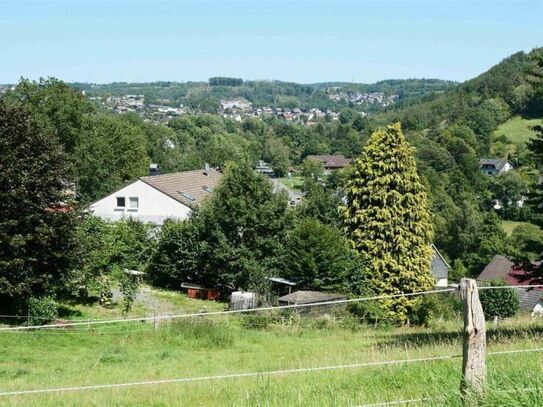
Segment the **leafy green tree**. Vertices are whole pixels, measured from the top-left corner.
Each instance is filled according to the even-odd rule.
[[[85,287],[88,293],[95,292],[108,292],[111,281],[126,281],[123,269],[142,271],[146,269],[148,262],[154,251],[155,241],[152,237],[151,226],[130,218],[123,219],[113,223],[107,222],[93,216],[87,216],[80,224],[77,229],[77,236],[82,248],[82,262],[77,275],[77,282],[79,286]]]
[[[249,151],[249,142],[240,136],[227,134],[228,135],[219,135],[212,138],[203,148],[202,154],[205,162],[206,162],[214,166],[222,167],[228,161],[238,162],[247,160],[255,157],[249,157],[248,153]]]
[[[203,258],[204,242],[200,240],[199,221],[195,218],[185,221],[177,221],[169,220],[165,222],[162,228],[156,250],[150,260],[148,268],[148,273],[153,284],[174,289],[178,289],[181,283],[190,281],[198,278],[199,265]]]
[[[504,110],[503,104],[494,99],[483,100],[481,104],[473,109],[470,118],[469,124],[477,136],[478,140],[478,151],[482,154],[487,154],[490,150],[491,136],[492,132],[496,129],[499,124],[506,120],[508,114]]]
[[[305,193],[301,202],[296,208],[296,212],[300,218],[313,218],[325,224],[337,227],[341,227],[342,221],[339,211],[341,200],[335,190],[329,187],[321,185],[319,182],[311,181],[304,184],[304,189]]]
[[[460,259],[455,259],[453,263],[452,267],[449,273],[449,280],[452,281],[458,282],[459,281],[467,275],[467,270],[463,263]]]
[[[136,299],[139,288],[140,282],[140,277],[136,275],[129,274],[125,274],[121,276],[120,285],[120,289],[123,296],[123,313],[126,317],[130,311]]]
[[[541,175],[539,181],[532,192],[529,197],[529,204],[535,214],[540,216],[534,216],[534,221],[541,227],[543,227],[543,207],[543,186]],[[532,153],[539,162],[543,162],[543,124],[541,125],[535,126],[536,136],[535,138],[531,140],[529,147]],[[541,95],[543,95],[543,55],[540,55],[539,62],[540,85]],[[533,267],[533,273],[539,280],[543,280],[543,268],[540,263],[539,265]],[[538,260],[542,260],[542,256],[540,251]]]
[[[281,177],[286,175],[288,171],[290,163],[289,154],[289,148],[281,139],[277,138],[268,138],[265,143],[264,148],[264,159],[269,161],[276,175]]]
[[[317,181],[324,177],[324,166],[322,162],[309,158],[305,158],[302,163],[302,176],[307,179],[311,179]]]
[[[131,123],[127,118],[111,115],[101,114],[93,116],[90,120],[88,134],[77,147],[74,153],[76,164],[76,174],[78,178],[78,192],[81,196],[81,200],[87,202],[100,198],[124,184],[148,173],[149,159],[147,155],[147,149],[145,135],[141,128]]]
[[[276,275],[281,271],[280,258],[283,252],[283,244],[287,228],[291,221],[291,216],[287,206],[287,196],[282,193],[275,193],[269,179],[253,171],[250,165],[229,163],[226,168],[220,183],[212,195],[193,215],[187,224],[168,224],[162,235],[150,267],[152,276],[173,285],[186,281],[205,286],[229,290],[240,288],[251,290],[265,291],[268,283],[266,277]]]
[[[511,206],[515,206],[520,199],[527,194],[527,184],[518,172],[512,170],[492,177],[491,184],[490,186],[495,199],[499,200],[504,208]]]
[[[540,253],[543,252],[543,232],[540,227],[529,223],[524,223],[517,226],[513,231],[511,235],[508,239],[513,251],[515,258],[522,259],[529,261],[536,261],[539,257]]]
[[[428,208],[426,192],[418,177],[413,148],[405,141],[399,122],[372,134],[360,157],[355,160],[351,176],[346,187],[346,205],[343,209],[345,228],[354,248],[359,252],[367,274],[367,284],[371,290],[380,295],[408,293],[424,291],[433,287],[433,279],[430,272],[432,231],[431,216]],[[405,321],[409,314],[421,301],[415,297],[400,297],[393,299],[382,300],[381,304],[393,321]]]
[[[537,136],[530,141],[529,148],[532,153],[537,161],[543,162],[543,124],[534,127],[534,132],[535,130]],[[535,212],[540,214],[543,213],[543,183],[538,182],[534,189],[530,195],[529,203]],[[541,221],[540,226],[543,226],[543,221]]]
[[[360,293],[363,267],[355,252],[350,248],[346,239],[337,228],[322,223],[314,219],[305,219],[300,221],[290,233],[287,240],[284,258],[284,276],[297,282],[297,288],[303,289]]]
[[[69,287],[73,276],[71,272],[77,264],[77,242],[75,238],[74,231],[77,220],[77,212],[65,191],[70,175],[67,168],[65,156],[57,138],[49,132],[44,131],[22,105],[12,104],[8,105],[0,100],[0,200],[0,305],[6,312],[8,307],[24,306],[31,297],[39,297],[65,292]]]
[[[343,124],[351,123],[358,115],[358,113],[356,110],[352,109],[343,109],[340,113],[339,121]]]
[[[9,92],[6,98],[11,101],[18,101],[23,103],[44,130],[56,134],[65,151],[69,153],[73,152],[85,134],[83,130],[87,116],[94,112],[94,108],[82,92],[69,86],[60,80],[53,78],[45,79],[41,78],[38,82],[22,79],[12,92]],[[69,160],[73,157],[67,156]]]

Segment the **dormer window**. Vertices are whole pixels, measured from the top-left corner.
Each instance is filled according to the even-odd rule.
[[[213,188],[208,186],[203,186],[203,190],[206,192],[211,193],[213,192]]]
[[[126,198],[124,197],[116,197],[117,205],[117,207],[121,208],[125,208],[126,206]]]

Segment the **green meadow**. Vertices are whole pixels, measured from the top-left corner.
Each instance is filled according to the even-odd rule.
[[[498,137],[505,135],[511,143],[526,143],[535,136],[535,132],[530,128],[534,126],[542,124],[542,119],[526,119],[519,116],[514,116],[499,126],[494,133],[494,137]]]
[[[0,392],[223,375],[242,373],[263,373],[258,376],[93,390],[9,396],[0,396],[1,406],[192,406],[351,406],[410,399],[424,399],[423,405],[461,406],[459,390],[462,358],[413,363],[346,368],[333,370],[266,375],[267,371],[413,359],[437,356],[460,356],[462,347],[461,320],[437,322],[430,327],[377,327],[360,324],[350,318],[317,318],[234,316],[230,315],[177,321],[162,324],[155,330],[152,324],[141,322],[91,326],[24,332],[0,332]],[[489,393],[477,404],[485,406],[541,406],[543,399],[543,387],[539,376],[543,370],[543,352],[487,356]],[[488,351],[537,348],[543,338],[543,321],[520,317],[502,322],[496,327],[488,325]]]

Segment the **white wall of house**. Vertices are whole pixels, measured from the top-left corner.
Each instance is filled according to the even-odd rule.
[[[436,287],[447,287],[448,285],[448,279],[446,278],[442,278],[440,279],[436,279]]]
[[[506,163],[502,168],[500,171],[500,173],[508,172],[508,171],[513,169],[513,167],[511,163],[507,162]]]
[[[162,225],[165,220],[169,218],[182,220],[188,218],[191,212],[189,207],[161,192],[140,180],[138,180],[121,189],[90,205],[89,209],[95,215],[105,220],[114,221],[122,219],[124,217],[132,217],[141,221],[158,225]],[[124,197],[124,206],[120,206],[121,202]]]

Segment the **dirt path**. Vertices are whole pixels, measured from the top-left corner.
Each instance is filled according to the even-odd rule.
[[[142,287],[136,295],[135,302],[143,305],[147,313],[159,315],[164,315],[173,313],[180,309],[170,302],[166,300],[160,299],[153,296],[152,291],[149,287]],[[116,288],[112,290],[113,294],[113,301],[118,303],[122,301],[122,294],[120,290]]]

